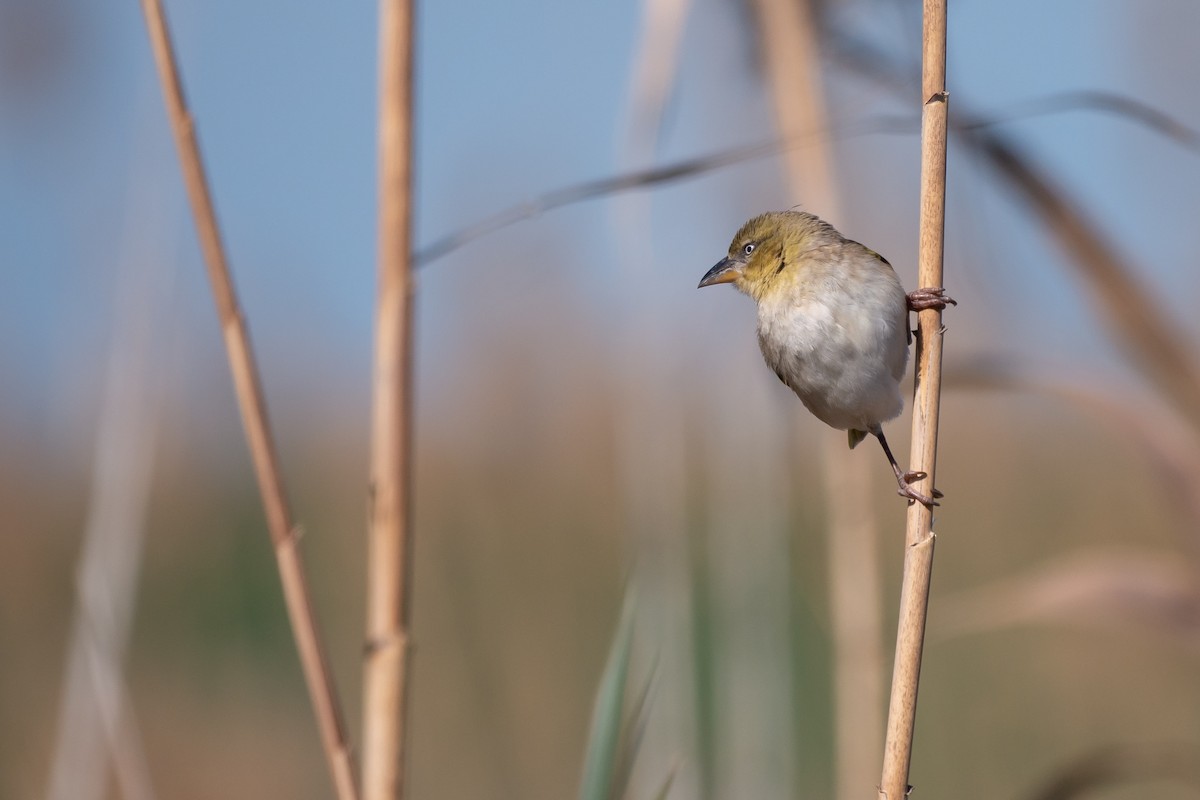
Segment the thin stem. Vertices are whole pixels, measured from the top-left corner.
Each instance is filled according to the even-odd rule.
[[[909,506],[906,530],[906,546],[895,659],[879,796],[888,800],[901,800],[907,795],[918,688],[935,539],[932,530],[932,509],[916,501]],[[924,0],[923,33],[920,228],[918,262],[918,284],[923,287],[942,286],[948,99],[945,89],[946,0]],[[918,313],[917,364],[910,465],[927,475],[915,488],[927,494],[933,494],[940,401],[942,349],[941,311],[929,309]]]
[[[1141,450],[1158,479],[1164,500],[1175,508],[1181,537],[1193,550],[1193,556],[1200,556],[1200,442],[1188,419],[1162,402],[1162,398],[1119,389],[1112,381],[1075,381],[1059,373],[1044,373],[1001,358],[978,357],[947,371],[946,384],[956,388],[1035,392],[1064,401],[1075,410],[1082,410],[1096,418],[1106,430],[1123,431],[1131,442]]]
[[[320,638],[293,523],[286,497],[260,382],[250,342],[227,263],[191,114],[188,110],[161,0],[140,0],[198,234],[222,328],[241,415],[276,556],[290,622],[337,794],[340,800],[354,800],[358,796],[350,747],[324,646]]]
[[[686,630],[687,581],[684,553],[687,518],[685,421],[672,411],[677,374],[677,336],[658,327],[666,286],[650,278],[657,272],[656,254],[645,245],[653,240],[654,212],[649,196],[625,195],[610,203],[608,224],[619,280],[644,289],[624,297],[623,324],[614,329],[612,340],[621,361],[632,370],[614,395],[612,403],[615,465],[619,479],[625,545],[635,566],[628,592],[633,595],[643,588],[639,615],[643,620],[635,640],[652,630]],[[691,0],[638,0],[640,18],[629,64],[629,77],[615,132],[615,159],[621,169],[652,162],[661,143],[665,113],[677,84],[681,50]],[[631,765],[634,751],[623,730],[612,742],[617,747],[608,759],[600,758],[601,728],[593,728],[579,798],[595,797],[604,800],[628,796],[621,779]],[[681,714],[672,725],[656,727],[642,744],[643,755],[658,763],[675,756],[679,742],[670,729],[685,726],[689,711],[685,687],[689,676],[680,673],[667,682],[662,702],[672,716]],[[651,649],[661,649],[668,662],[679,664],[687,648],[685,635],[664,642],[656,637]],[[644,728],[636,714],[628,718],[639,731]]]
[[[1108,331],[1127,360],[1187,418],[1194,428],[1200,428],[1200,368],[1185,328],[1150,291],[1134,266],[1119,254],[1105,229],[1095,223],[1014,143],[991,131],[972,130],[962,132],[962,139],[983,156],[1018,191],[1071,257],[1069,263],[1076,266]]]
[[[907,116],[877,115],[857,122],[824,129],[810,129],[800,135],[736,147],[665,165],[571,185],[549,191],[495,213],[438,239],[417,251],[413,257],[413,267],[420,268],[468,244],[504,228],[571,204],[701,176],[716,170],[808,146],[813,140],[854,137],[877,134],[908,134],[917,131],[918,120]],[[959,114],[958,130],[984,129],[1026,118],[1084,110],[1108,113],[1121,117],[1169,139],[1188,150],[1200,153],[1200,133],[1161,111],[1139,101],[1119,94],[1094,91],[1051,93],[994,116],[973,118],[963,123],[964,114]],[[842,52],[843,58],[857,58]]]
[[[410,0],[380,0],[379,103],[379,245],[373,402],[366,636],[367,641],[364,669],[363,785],[366,800],[396,800],[404,795],[405,757],[411,603],[411,475],[412,355],[413,347],[410,206],[411,188],[412,6]]]
[[[1046,784],[1027,796],[1032,800],[1071,800],[1075,798],[1094,796],[1098,791],[1122,784],[1139,783],[1161,784],[1167,781],[1195,789],[1200,788],[1200,754],[1192,743],[1167,742],[1159,744],[1120,744],[1098,748],[1069,764],[1052,777]]]
[[[876,530],[868,499],[872,482],[867,458],[854,458],[841,431],[827,433],[822,449],[829,520],[826,535],[828,557],[832,655],[835,798],[849,798],[868,786],[880,751],[876,732],[881,728],[881,698],[884,674],[877,574]],[[836,172],[837,160],[822,79],[821,42],[817,27],[818,10],[812,0],[757,0],[754,5],[780,142],[791,143],[783,151],[791,203],[800,200],[839,227],[845,223]]]
[[[110,761],[123,798],[154,798],[151,778],[122,672],[135,611],[145,536],[145,520],[154,472],[154,455],[160,405],[155,370],[161,351],[156,348],[155,323],[163,320],[170,275],[152,255],[130,245],[146,238],[145,224],[157,228],[158,193],[142,175],[133,177],[134,195],[127,210],[124,236],[127,250],[118,273],[114,328],[97,431],[87,515],[77,566],[76,594],[53,760],[46,795],[47,800],[103,800],[109,787],[108,768]]]

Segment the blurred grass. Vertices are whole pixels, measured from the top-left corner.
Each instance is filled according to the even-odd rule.
[[[577,787],[590,709],[631,556],[614,456],[613,385],[629,376],[610,361],[612,329],[629,321],[620,293],[642,291],[671,310],[658,321],[689,336],[679,372],[700,377],[677,392],[699,458],[689,458],[696,732],[679,746],[681,764],[701,776],[703,800],[715,800],[744,739],[730,718],[732,643],[773,595],[748,599],[711,580],[730,568],[721,558],[775,523],[733,497],[721,520],[737,519],[739,530],[721,530],[699,488],[741,470],[794,413],[804,438],[791,452],[788,507],[779,513],[789,530],[786,665],[791,683],[790,716],[795,750],[757,738],[753,762],[794,758],[800,797],[829,797],[832,785],[824,525],[813,458],[818,427],[778,385],[776,416],[736,431],[749,442],[735,457],[712,445],[713,415],[747,407],[746,383],[731,378],[735,356],[757,380],[770,381],[753,351],[749,308],[706,317],[672,271],[633,286],[612,281],[613,263],[578,209],[548,247],[548,226],[530,225],[527,240],[497,238],[458,263],[423,274],[418,481],[413,797],[562,799]],[[180,357],[149,522],[150,540],[128,675],[158,789],[165,798],[328,797],[328,783],[292,643],[214,328],[206,308],[193,336],[213,347]],[[47,773],[87,481],[93,350],[51,344],[97,330],[79,323],[107,285],[103,239],[76,241],[81,269],[53,271],[53,260],[13,274],[17,307],[3,359],[14,377],[0,404],[0,798],[39,796]],[[1113,742],[1200,741],[1200,690],[1194,649],[1139,629],[1043,625],[938,641],[927,652],[913,776],[920,797],[1024,797],[1062,765]],[[1159,487],[1130,442],[1065,406],[1028,395],[949,394],[944,404],[940,481],[949,498],[940,513],[930,632],[937,634],[940,602],[1074,550],[1106,542],[1189,558]],[[340,684],[348,699],[359,694],[366,479],[365,402],[333,376],[353,373],[324,316],[337,296],[304,307],[302,291],[289,287],[275,318],[260,299],[251,318],[279,347],[264,350],[268,385],[289,358],[293,372],[276,419],[316,599]],[[1045,339],[1047,319],[1096,341],[1104,331],[1085,325],[1067,290],[1054,287],[1053,259],[1009,241],[968,236],[961,279],[981,300],[952,325],[955,343],[1004,344],[1035,357],[1075,359],[1079,352]],[[764,163],[743,179],[661,194],[683,214],[660,214],[655,227],[682,271],[711,237],[703,225],[737,209],[793,203],[769,187],[777,166]],[[1146,278],[1174,291],[1177,274],[1149,267],[1179,262],[1171,220],[1190,204],[1147,202],[1163,194],[1118,181],[1089,200],[1120,204],[1136,223],[1123,247],[1149,249]],[[878,230],[889,254],[911,251],[910,225],[897,234],[896,191],[910,182],[909,159],[883,161],[858,144],[860,195],[861,230]],[[477,158],[466,173],[454,162],[452,219],[483,190],[511,200],[547,176],[518,161],[492,175]],[[898,498],[882,490],[874,502],[881,521],[886,599],[898,593],[903,514]],[[108,224],[99,201],[73,178],[60,180],[90,228]],[[1178,786],[1154,783],[1105,789],[1103,798],[1193,797]],[[977,240],[1011,265],[981,280],[970,268]],[[53,382],[23,375],[9,349],[65,373]],[[1155,181],[1155,153],[1141,142],[1123,167]],[[273,242],[242,250],[246,271],[279,258]],[[302,271],[352,252],[332,246],[296,259]],[[69,213],[54,222],[54,238],[78,239],[79,220]],[[762,122],[740,82],[748,113],[729,116],[734,131]],[[1168,81],[1133,81],[1185,102],[1189,94]],[[8,402],[62,406],[55,414],[22,414]],[[728,46],[731,22],[722,17],[705,34]],[[1087,163],[1093,195],[1115,175]],[[510,159],[488,128],[485,150]],[[251,178],[270,194],[279,184],[256,173]],[[22,206],[42,195],[17,184]],[[975,209],[1005,232],[1001,213]],[[1051,288],[1029,297],[1030,276]],[[775,719],[751,719],[750,725],[775,731]],[[94,124],[60,126],[93,137]],[[596,297],[571,298],[581,280]],[[1067,143],[1044,139],[1048,158]],[[37,430],[46,418],[70,429]],[[48,280],[34,295],[20,284]],[[1183,164],[1170,177],[1188,185]],[[1099,41],[1106,59],[1116,42]],[[1182,46],[1162,57],[1187,58]]]
[[[618,608],[629,543],[623,540],[602,381],[585,402],[547,409],[518,402],[538,369],[520,356],[498,359],[480,384],[498,404],[491,417],[468,419],[470,405],[450,406],[419,447],[414,797],[562,798],[578,786],[590,707]],[[162,797],[328,797],[327,781],[250,475],[234,439],[229,465],[194,460],[188,428],[168,423],[149,524],[149,547],[128,676]],[[1044,626],[936,642],[927,653],[913,779],[923,796],[1021,797],[1069,758],[1117,741],[1200,741],[1200,689],[1193,652],[1145,632]],[[938,517],[939,561],[935,576],[930,628],[936,635],[939,597],[1018,572],[1050,556],[1105,541],[1185,556],[1140,456],[1118,435],[1055,403],[1034,397],[961,393],[948,396],[943,441],[947,502]],[[83,482],[63,466],[0,462],[0,494],[8,521],[0,574],[0,796],[36,796],[44,783],[68,613]],[[284,430],[321,620],[329,635],[340,685],[349,697],[358,691],[364,515],[361,431]],[[788,656],[795,705],[788,710],[800,752],[792,754],[803,797],[827,797],[831,789],[829,675],[818,482],[804,463],[790,479],[791,585]],[[756,620],[733,616],[703,580],[692,579],[699,724],[695,743],[680,743],[680,763],[720,786],[719,764],[736,746],[721,699],[729,686],[728,626],[755,626]],[[903,524],[902,503],[884,490],[878,496],[887,598],[896,596]],[[693,572],[722,569],[709,552],[693,547]],[[1144,797],[1145,784],[1107,790],[1105,798]],[[693,496],[689,524],[704,527],[707,504]],[[522,435],[485,436],[490,425],[515,427]],[[1179,787],[1155,786],[1156,797],[1184,797]],[[755,515],[747,510],[742,536],[753,536]],[[672,765],[646,765],[660,780]]]
[[[645,707],[636,709],[629,723],[626,714],[626,695],[633,644],[636,602],[632,594],[628,592],[596,695],[583,765],[579,794],[580,800],[618,800],[625,796],[628,784],[628,770],[636,753],[638,735],[630,736],[632,730],[641,727],[640,718]]]

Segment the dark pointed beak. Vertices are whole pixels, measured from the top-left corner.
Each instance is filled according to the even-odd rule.
[[[741,275],[743,264],[735,260],[726,257],[713,266],[703,277],[699,284],[698,288],[724,283],[734,282]]]

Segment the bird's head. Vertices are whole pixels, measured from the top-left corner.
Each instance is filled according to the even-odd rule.
[[[699,282],[699,288],[724,283],[733,283],[737,289],[759,301],[778,283],[795,276],[781,276],[787,267],[797,265],[803,252],[826,242],[834,232],[829,225],[811,214],[797,211],[767,212],[754,218],[744,224],[733,238],[727,256],[710,269]]]

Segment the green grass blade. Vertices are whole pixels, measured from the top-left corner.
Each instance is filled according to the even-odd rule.
[[[655,800],[665,800],[668,796],[677,772],[677,767],[673,767],[669,772],[664,782],[659,791],[655,796]]]
[[[612,800],[613,778],[617,771],[625,695],[632,645],[634,597],[630,591],[626,596],[619,625],[613,641],[594,705],[579,795],[580,800]]]
[[[614,800],[618,800],[626,795],[637,754],[640,748],[649,719],[650,696],[657,670],[657,663],[643,684],[641,690],[632,704],[630,712],[625,715],[619,736],[618,751],[610,797]]]

